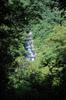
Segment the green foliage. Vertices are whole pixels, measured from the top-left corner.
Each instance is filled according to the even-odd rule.
[[[44,45],[43,55],[44,55],[42,59],[45,64],[51,66],[60,66],[58,67],[63,66],[64,66],[65,62],[65,60],[64,60],[66,55],[65,54],[64,52],[66,48],[65,42],[66,44],[66,38],[65,40],[66,36],[66,32],[65,34],[66,30],[66,28],[63,26],[58,26],[54,28],[54,32],[51,34],[49,34],[49,37],[45,40]]]
[[[12,75],[9,75],[9,82],[8,84],[9,88],[14,88],[15,90],[15,92],[18,98],[19,97],[21,96],[21,99],[24,94],[25,96],[28,95],[28,98],[30,94],[33,99],[33,94],[35,97],[47,97],[48,95],[47,93],[49,92],[51,96],[51,94],[52,92],[52,95],[56,95],[56,92],[57,94],[60,86],[60,84],[61,80],[59,76],[58,71],[58,69],[60,73],[62,69],[63,68],[59,69],[55,68],[52,70],[52,73],[49,67],[48,66],[40,68],[41,67],[39,67],[29,66],[31,67],[21,68],[20,67],[15,69],[15,70],[12,74],[10,73]],[[42,95],[43,92],[43,96]],[[38,95],[39,94],[41,95]]]
[[[39,97],[43,95],[44,97],[46,94],[47,98],[49,94],[55,95],[56,95],[56,90],[59,91],[60,85],[63,89],[63,86],[66,86],[64,82],[66,81],[66,73],[65,75],[66,67],[66,23],[66,19],[65,21],[66,16],[65,5],[65,0],[63,4],[63,2],[59,0],[10,0],[6,1],[4,0],[0,0],[0,14],[1,12],[0,21],[0,56],[1,60],[0,64],[1,68],[1,75],[0,75],[2,80],[1,81],[0,88],[4,82],[5,82],[5,84],[2,90],[6,91],[8,91],[4,89],[5,85],[7,89],[10,90],[11,93],[12,91],[13,88],[15,90],[15,94],[17,94],[21,96],[23,96],[23,93],[30,94],[30,95],[37,94],[38,96]],[[37,54],[36,57],[35,61],[31,62],[29,62],[25,59],[25,55],[26,51],[24,47],[24,45],[27,33],[31,30],[33,32],[33,36],[36,54]],[[64,8],[60,10],[59,8],[60,8]],[[7,79],[8,82],[5,81]]]
[[[9,75],[9,79],[11,80],[9,81],[9,85],[11,85],[12,87],[15,87],[17,90],[18,88],[22,88],[24,90],[25,87],[27,87],[28,89],[29,85],[30,85],[30,87],[32,87],[32,84],[36,84],[36,83],[40,85],[40,84],[42,84],[43,81],[45,81],[45,79],[50,72],[49,72],[49,68],[47,67],[46,68],[41,68],[41,69],[40,68],[28,67],[27,68],[17,68],[15,69],[15,72],[12,73],[12,75]],[[25,82],[25,85],[24,82]],[[28,86],[27,86],[28,83]],[[26,86],[24,87],[24,86]],[[11,74],[11,73],[10,74]]]

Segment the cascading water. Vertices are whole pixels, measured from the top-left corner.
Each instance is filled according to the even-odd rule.
[[[30,61],[34,61],[36,56],[34,49],[32,36],[32,32],[29,32],[29,34],[27,36],[25,44],[25,48],[27,52],[26,54],[26,58]]]

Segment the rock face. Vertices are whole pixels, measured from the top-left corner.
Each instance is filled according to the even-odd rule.
[[[30,61],[34,61],[36,56],[34,49],[32,36],[32,32],[29,32],[29,34],[27,36],[25,44],[25,48],[27,52],[26,54],[26,58]]]

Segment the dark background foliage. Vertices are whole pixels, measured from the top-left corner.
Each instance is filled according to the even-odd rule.
[[[66,57],[66,1],[64,0],[18,0],[0,0],[0,95],[3,99],[3,97],[7,98],[18,99],[18,100],[23,98],[25,99],[30,97],[31,100],[34,99],[36,99],[41,100],[42,98],[46,99],[48,98],[53,100],[57,98],[62,99],[64,99],[66,91],[66,61],[65,63]],[[30,30],[33,31],[33,37],[37,56],[34,62],[28,62],[25,58],[26,51],[24,47],[25,41],[27,34]]]

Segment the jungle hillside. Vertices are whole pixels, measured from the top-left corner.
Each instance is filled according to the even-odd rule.
[[[64,0],[0,0],[0,96],[2,99],[4,98],[9,100],[10,98],[16,100],[28,100],[28,99],[32,100],[36,99],[37,100],[56,100],[56,99],[60,100],[64,100],[64,99],[66,96],[66,1]]]

